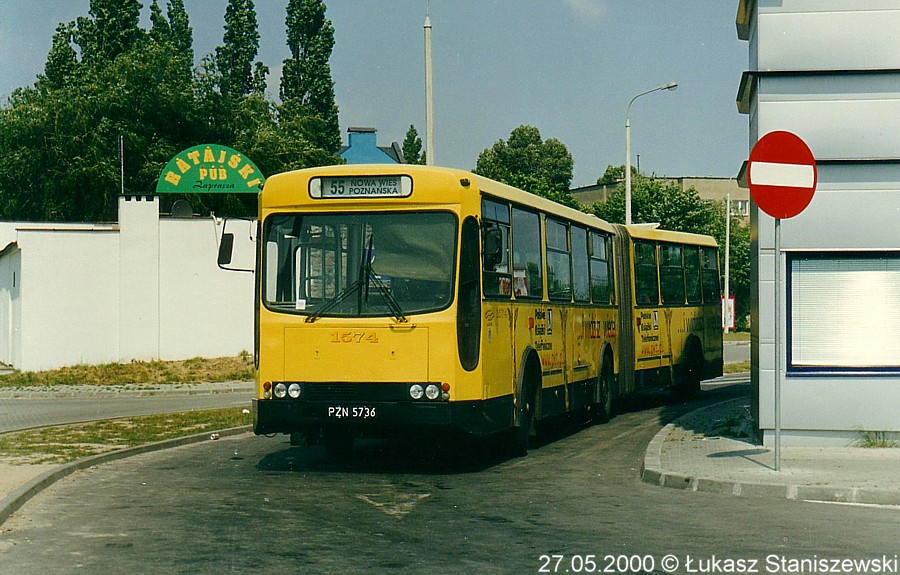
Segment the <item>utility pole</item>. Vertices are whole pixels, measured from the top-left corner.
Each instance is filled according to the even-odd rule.
[[[724,307],[723,312],[724,330],[726,334],[730,331],[730,324],[728,311],[731,310],[730,299],[730,239],[731,211],[731,194],[729,189],[726,195],[726,220],[725,243],[724,266],[725,266],[724,277],[725,282],[724,293]]]
[[[426,16],[424,26],[425,58],[426,126],[426,164],[430,166],[435,165],[434,139],[433,98],[433,83],[432,60],[431,37],[432,26],[430,19],[430,0],[426,0]]]

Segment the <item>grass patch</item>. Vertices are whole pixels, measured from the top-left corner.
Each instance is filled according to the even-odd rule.
[[[894,438],[894,434],[884,431],[874,431],[864,430],[860,432],[861,438],[857,442],[857,446],[864,448],[895,448],[900,446]]]
[[[723,333],[723,341],[730,342],[749,342],[751,338],[750,332],[729,332],[727,333]]]
[[[33,372],[15,372],[0,376],[0,387],[87,385],[101,386],[134,384],[139,385],[160,385],[228,381],[251,381],[254,376],[253,358],[249,353],[244,352],[237,356],[211,359],[195,358],[182,361],[135,361],[128,363],[115,363],[99,365],[77,365],[56,370]]]
[[[242,412],[242,408],[224,408],[219,409],[144,416],[138,416],[75,424],[62,425],[9,433],[0,435],[0,456],[14,464],[39,464],[43,463],[62,464],[85,457],[128,447],[132,447],[179,437],[251,424],[251,415]]]
[[[750,371],[750,360],[746,360],[741,362],[735,363],[728,363],[724,364],[723,369],[723,373],[727,374],[742,373]]]

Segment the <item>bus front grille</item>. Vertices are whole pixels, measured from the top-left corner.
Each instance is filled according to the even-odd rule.
[[[360,402],[369,401],[402,401],[410,399],[408,389],[416,382],[404,383],[360,383],[333,382],[329,383],[302,383],[302,398],[311,401]],[[420,383],[423,387],[428,383]]]

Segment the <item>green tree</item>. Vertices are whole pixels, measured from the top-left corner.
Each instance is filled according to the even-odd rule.
[[[556,139],[550,138],[543,140],[539,130],[534,126],[522,125],[513,130],[508,141],[500,140],[479,155],[474,172],[478,174],[519,188],[574,208],[581,207],[569,191],[574,165],[573,158],[564,144]]]
[[[334,46],[334,28],[326,16],[326,6],[322,0],[289,0],[286,13],[286,31],[290,57],[284,60],[280,90],[282,105],[280,113],[291,125],[302,127],[304,136],[314,145],[336,154],[341,145],[338,111],[335,101],[334,88],[329,62]]]
[[[410,125],[402,145],[402,150],[404,158],[407,164],[416,164],[421,165],[425,164],[425,157],[422,151],[423,143],[414,125]]]
[[[625,165],[616,166],[608,165],[604,175],[597,180],[597,185],[614,185],[625,180]],[[633,178],[639,174],[635,166],[631,166],[631,172]]]
[[[206,57],[195,75],[192,69],[191,27],[182,0],[169,0],[165,16],[158,0],[150,5],[150,31],[136,28],[140,4],[126,0],[108,1],[92,0],[89,16],[57,27],[44,70],[32,87],[18,88],[0,108],[0,217],[7,219],[80,221],[114,219],[120,184],[119,141],[124,140],[124,193],[143,193],[154,190],[161,169],[177,152],[197,143],[215,142],[234,147],[251,157],[265,174],[317,165],[340,163],[340,158],[314,143],[322,139],[315,122],[307,122],[305,114],[283,119],[265,93],[266,66],[257,61],[234,93],[230,93],[224,63],[237,61],[220,55],[241,52],[236,46],[244,45],[243,60],[253,62],[258,41],[253,4],[248,0],[231,2],[224,48]],[[250,215],[256,212],[255,197],[247,194],[189,196],[195,209],[229,215]]]
[[[89,66],[102,67],[120,55],[130,50],[145,39],[146,34],[139,26],[141,4],[139,0],[91,0],[89,11],[90,18],[80,17],[76,20],[75,41],[80,48],[82,61]]]
[[[735,297],[735,321],[737,330],[745,331],[749,329],[747,318],[750,312],[751,284],[750,253],[750,226],[739,218],[732,217],[730,240],[729,293]],[[724,239],[719,239],[724,259]]]
[[[75,28],[75,22],[67,24],[59,23],[53,36],[51,49],[48,56],[43,75],[38,77],[35,86],[44,91],[63,88],[76,77],[79,64],[76,51],[72,45]]]
[[[253,63],[258,53],[259,39],[258,25],[253,0],[229,0],[226,9],[223,45],[216,48],[215,53],[216,69],[219,75],[219,90],[223,96],[235,99],[249,94],[253,91],[254,83]]]
[[[164,16],[157,0],[153,0],[150,9],[151,29],[149,33],[151,40],[158,43],[166,42],[170,43],[178,54],[192,67],[194,54],[193,49],[192,29],[190,25],[189,17],[185,9],[183,0],[169,0],[166,13]]]
[[[683,189],[676,182],[637,174],[632,178],[632,215],[634,223],[659,223],[661,228],[669,230],[705,234],[724,238],[724,208],[711,201],[702,199],[694,188]],[[602,219],[614,223],[625,223],[625,192],[623,184],[612,192],[606,202],[595,204],[590,208],[590,212]]]

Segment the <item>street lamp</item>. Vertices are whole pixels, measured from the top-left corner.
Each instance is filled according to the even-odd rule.
[[[626,186],[625,205],[625,221],[626,225],[632,224],[631,177],[631,154],[630,131],[630,109],[635,100],[640,97],[657,91],[666,90],[675,90],[679,85],[673,82],[668,84],[645,91],[634,96],[630,101],[627,108],[625,128],[626,132],[626,152],[625,175]]]
[[[430,166],[435,166],[434,135],[433,100],[433,79],[432,58],[431,37],[432,27],[430,17],[430,1],[426,0],[426,15],[424,27],[425,61],[425,79],[426,101],[426,164]]]

